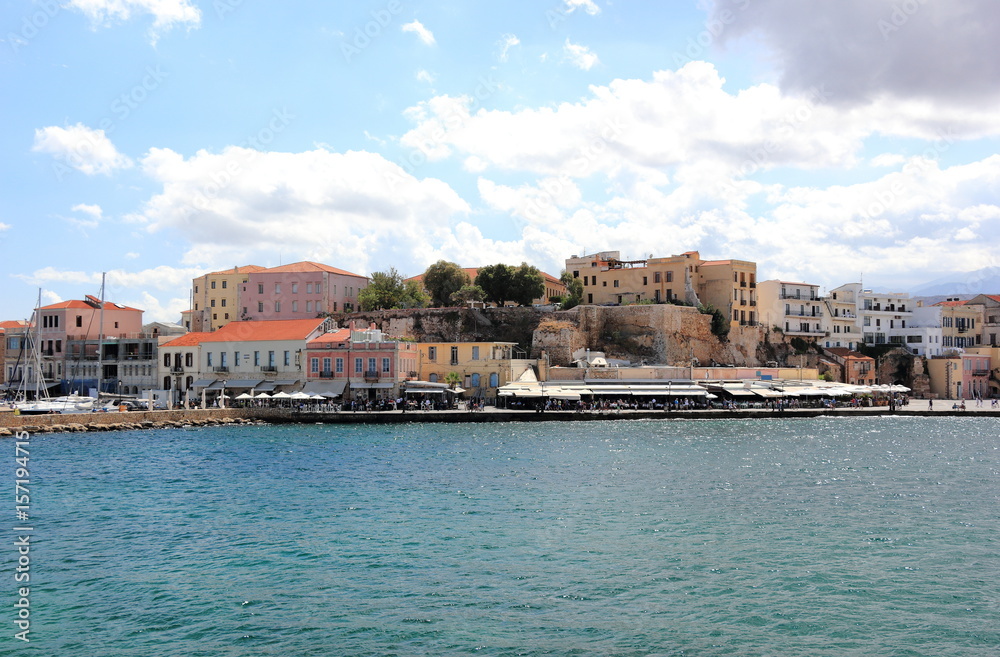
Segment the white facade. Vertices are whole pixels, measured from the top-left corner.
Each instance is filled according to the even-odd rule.
[[[938,306],[916,307],[913,312],[913,318],[907,332],[907,346],[918,355],[925,356],[937,356],[943,353],[942,307]]]
[[[824,327],[825,305],[819,293],[819,285],[775,280],[757,282],[757,287],[761,321],[767,326],[777,326],[787,335],[813,339],[824,337],[827,329]]]
[[[914,304],[906,293],[877,293],[870,290],[863,289],[860,283],[850,283],[831,290],[830,297],[836,296],[838,302],[853,298],[858,327],[860,331],[861,341],[867,344],[896,344],[900,346],[907,346],[907,327],[912,324]]]

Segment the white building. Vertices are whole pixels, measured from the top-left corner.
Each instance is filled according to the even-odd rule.
[[[860,283],[850,283],[831,290],[831,297],[835,294],[839,300],[853,297],[862,341],[867,344],[896,344],[900,346],[906,346],[907,328],[913,318],[913,302],[906,293],[877,293],[871,290],[863,289]]]
[[[822,338],[826,333],[824,326],[824,304],[817,285],[795,282],[768,280],[757,283],[757,293],[761,321],[767,326],[778,326],[785,335],[810,339]]]

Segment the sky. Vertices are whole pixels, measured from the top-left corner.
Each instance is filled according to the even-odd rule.
[[[275,266],[310,259],[361,274],[390,269],[414,276],[441,258],[469,267],[526,261],[557,276],[567,257],[612,249],[628,260],[699,250],[703,258],[755,260],[759,278],[799,281],[831,288],[850,282],[903,291],[944,274],[997,266],[1000,249],[1000,5],[993,0],[673,0],[653,3],[633,0],[267,2],[244,0],[4,0],[0,33],[0,234],[2,319],[27,319],[41,290],[43,304],[98,294],[106,271],[105,299],[144,309],[146,321],[180,321],[194,276],[239,265]]]

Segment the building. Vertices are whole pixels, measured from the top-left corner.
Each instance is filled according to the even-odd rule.
[[[848,348],[838,347],[824,349],[826,353],[839,367],[840,375],[839,380],[844,383],[861,386],[870,386],[876,384],[876,363],[875,359]]]
[[[532,369],[538,365],[537,359],[527,359],[514,342],[431,342],[418,344],[419,358],[417,372],[419,380],[434,383],[446,383],[450,373],[454,372],[458,378],[458,386],[464,389],[467,397],[495,398],[497,388],[517,379],[526,369]]]
[[[990,395],[989,379],[991,370],[991,360],[989,355],[968,353],[962,353],[953,355],[927,359],[927,366],[930,382],[931,392],[939,398],[950,399],[964,399],[985,398]]]
[[[6,360],[5,356],[7,339],[7,330],[10,329],[17,332],[18,334],[22,334],[24,329],[28,326],[28,322],[21,320],[12,320],[8,321],[0,321],[0,364],[4,364]],[[0,386],[3,386],[8,381],[6,365],[0,368]]]
[[[306,374],[307,382],[306,392],[316,392],[328,396],[343,395],[343,399],[396,399],[402,396],[404,382],[417,378],[418,352],[416,343],[387,337],[373,325],[366,329],[356,330],[353,325],[349,328],[331,331],[310,340],[307,346],[308,369]]]
[[[980,332],[983,307],[979,305],[969,305],[965,300],[951,299],[933,305],[941,310],[942,344],[943,349],[954,348],[963,349],[977,346],[982,343],[982,336]]]
[[[785,335],[813,340],[826,336],[825,321],[825,303],[819,292],[819,285],[775,280],[761,281],[757,286],[758,310],[762,322],[768,327],[777,326]]]
[[[622,261],[619,251],[605,251],[583,256],[572,256],[566,260],[566,270],[576,278],[583,278],[583,303],[601,305],[646,302],[678,302],[690,305],[710,304],[728,317],[732,326],[754,326],[758,325],[756,267],[754,262],[735,260],[702,261],[697,250],[667,257]]]
[[[270,392],[280,388],[292,389],[304,381],[303,353],[309,341],[328,331],[333,325],[332,320],[312,319],[231,322],[213,332],[193,332],[159,344],[158,379],[174,403],[189,401],[206,393],[217,399],[226,390],[238,394],[251,391]]]
[[[1000,346],[981,346],[968,349],[966,352],[972,355],[985,356],[990,357],[990,366],[991,370],[988,378],[989,394],[985,396],[993,398],[1000,398]]]
[[[359,292],[369,285],[367,277],[309,260],[252,272],[241,286],[240,309],[240,319],[247,320],[303,319],[316,317],[325,313],[350,312],[357,309]]]
[[[981,294],[966,301],[966,305],[981,307],[981,329],[979,333],[980,338],[977,344],[988,346],[1000,346],[1000,295],[993,295]]]
[[[831,296],[836,295],[839,301],[853,298],[855,306],[854,312],[858,317],[861,341],[867,344],[892,344],[900,346],[906,346],[907,327],[913,317],[913,302],[906,293],[877,293],[869,289],[864,289],[860,283],[850,283],[831,290]]]
[[[189,331],[204,332],[217,330],[229,322],[239,319],[239,302],[240,288],[251,273],[266,269],[256,265],[246,265],[225,270],[208,273],[192,280],[191,299],[191,308],[182,314],[182,323]]]
[[[845,348],[851,350],[855,350],[861,341],[861,336],[857,313],[857,304],[854,290],[841,290],[832,292],[823,298],[825,309],[823,325],[826,334],[822,340],[824,348]]]

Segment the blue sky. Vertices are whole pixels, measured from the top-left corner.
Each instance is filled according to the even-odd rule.
[[[27,318],[41,287],[45,303],[99,292],[101,272],[108,272],[107,299],[147,309],[146,320],[178,321],[194,275],[242,264],[275,265],[310,258],[365,275],[392,267],[411,276],[442,257],[469,266],[526,260],[556,275],[568,255],[617,249],[628,259],[701,250],[703,257],[755,260],[760,277],[807,281],[829,288],[864,277],[864,284],[903,290],[950,272],[998,265],[1000,74],[994,44],[1000,41],[1000,9],[986,0],[735,0],[486,2],[254,2],[247,0],[54,0],[3,3],[0,74],[5,100],[0,106],[0,229],[5,319]]]

